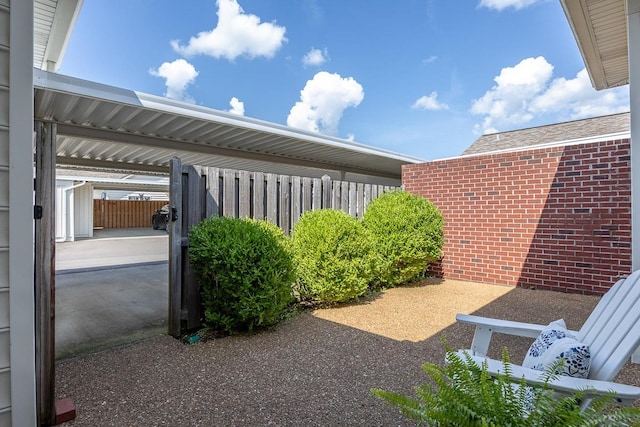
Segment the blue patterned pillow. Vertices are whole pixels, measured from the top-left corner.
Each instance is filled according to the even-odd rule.
[[[551,323],[547,328],[543,330],[530,347],[523,362],[523,366],[529,368],[544,371],[557,360],[564,359],[564,365],[559,370],[558,374],[587,379],[591,363],[589,346],[576,340],[574,335],[567,330],[563,320],[559,320]]]

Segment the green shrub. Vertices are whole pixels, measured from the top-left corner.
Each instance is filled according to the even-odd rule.
[[[289,236],[285,235],[283,229],[271,222],[267,220],[247,219],[247,221],[255,224],[272,235],[281,246],[293,257],[293,249],[291,239]]]
[[[565,397],[556,396],[548,387],[549,381],[557,377],[555,372],[561,361],[551,366],[545,373],[545,381],[542,386],[528,387],[523,379],[516,378],[512,375],[507,350],[503,352],[503,374],[490,376],[486,364],[479,365],[467,354],[462,356],[447,347],[446,360],[447,364],[443,367],[428,363],[423,365],[423,369],[434,382],[416,387],[416,397],[378,389],[371,390],[374,395],[401,409],[406,417],[419,421],[419,425],[436,426],[524,426],[535,427],[558,426],[629,426],[640,422],[640,408],[619,407],[613,394],[596,397],[588,409],[582,410],[579,405],[584,397],[584,391]]]
[[[363,216],[362,223],[373,234],[376,244],[376,248],[380,255],[379,276],[380,286],[395,286],[409,281],[426,272],[430,263],[440,258],[444,241],[443,234],[443,217],[435,205],[422,197],[414,195],[404,191],[392,191],[384,194],[370,203]]]
[[[305,213],[295,227],[293,237],[294,257],[298,277],[297,290],[301,299],[308,299],[325,302],[343,302],[362,295],[367,291],[374,274],[375,254],[371,235],[358,221],[342,211],[326,209]]]
[[[293,301],[292,287],[295,277],[291,254],[277,237],[275,230],[250,220],[216,217],[211,217],[190,230],[189,260],[197,275],[200,286],[206,321],[208,326],[221,329],[229,333],[247,331],[251,332],[257,327],[265,327],[277,323],[283,316],[289,304]]]

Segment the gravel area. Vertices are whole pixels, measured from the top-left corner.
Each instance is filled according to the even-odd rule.
[[[405,418],[395,409],[371,395],[370,389],[375,388],[411,393],[414,387],[428,380],[420,365],[425,362],[442,363],[445,353],[440,339],[443,334],[453,349],[470,346],[473,331],[470,326],[455,324],[455,314],[459,312],[544,324],[563,316],[569,328],[579,328],[598,301],[595,297],[451,281],[429,280],[414,286],[392,289],[356,304],[305,312],[282,323],[275,328],[255,335],[218,338],[190,345],[166,336],[155,337],[127,345],[58,361],[56,367],[56,398],[71,397],[77,406],[77,418],[65,425],[76,426],[405,426],[416,424]],[[495,335],[491,348],[492,356],[499,356],[503,347],[508,346],[514,362],[521,361],[531,340]],[[616,380],[640,386],[640,365],[627,365]]]

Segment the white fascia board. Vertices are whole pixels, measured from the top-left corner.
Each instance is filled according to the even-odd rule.
[[[104,101],[137,106],[157,111],[224,124],[237,127],[300,140],[386,158],[408,163],[422,163],[426,160],[335,137],[327,136],[261,120],[236,115],[231,113],[172,99],[124,89],[62,75],[49,73],[41,70],[34,69],[34,86],[38,88],[67,93]]]

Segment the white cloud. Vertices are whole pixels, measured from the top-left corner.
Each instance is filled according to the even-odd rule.
[[[192,64],[183,59],[178,59],[172,62],[165,62],[157,69],[150,69],[149,73],[153,76],[165,78],[165,84],[166,88],[165,97],[191,102],[195,102],[186,92],[187,87],[194,82],[199,73]]]
[[[323,50],[315,49],[311,49],[308,53],[304,55],[302,61],[305,66],[319,66],[325,63],[328,59],[328,52],[326,48]]]
[[[364,98],[364,92],[362,86],[351,77],[343,78],[338,74],[331,74],[322,70],[308,81],[301,92],[300,100],[291,109],[286,121],[289,126],[316,132],[320,132],[332,135],[337,134],[338,124],[346,107],[357,107]]]
[[[531,102],[530,110],[537,114],[560,112],[572,119],[603,115],[621,112],[629,110],[629,96],[628,87],[623,87],[601,91],[597,91],[593,88],[587,71],[583,68],[573,79],[555,78],[546,91]]]
[[[411,108],[414,109],[420,109],[433,111],[444,110],[449,109],[448,105],[440,102],[437,99],[438,94],[434,91],[428,96],[423,96],[418,99],[414,103]]]
[[[239,116],[244,116],[245,109],[244,108],[244,102],[240,101],[236,97],[232,97],[229,103],[232,108],[228,111],[234,114],[241,115]]]
[[[480,7],[484,7],[495,10],[500,11],[507,8],[512,7],[518,10],[522,9],[534,4],[541,0],[481,0],[479,6]]]
[[[424,59],[423,59],[422,63],[424,64],[428,64],[433,63],[438,60],[438,57],[434,55],[432,55],[428,57]]]
[[[271,58],[287,40],[284,36],[286,28],[273,23],[261,22],[259,17],[251,14],[246,14],[236,0],[217,0],[218,10],[218,24],[213,30],[200,32],[196,37],[191,37],[187,45],[180,45],[179,41],[175,40],[171,42],[173,49],[184,56],[203,54],[217,58],[224,57],[231,61],[240,56],[245,56],[249,58],[253,58],[261,56]]]
[[[500,75],[494,79],[496,84],[480,98],[474,101],[471,108],[473,114],[484,116],[482,123],[476,126],[476,133],[487,133],[494,132],[498,129],[521,125],[546,114],[555,114],[554,120],[569,120],[616,113],[629,110],[629,99],[628,88],[624,87],[597,92],[591,85],[587,72],[584,68],[572,80],[561,77],[552,79],[553,66],[543,57],[525,59],[515,66],[502,69]]]

